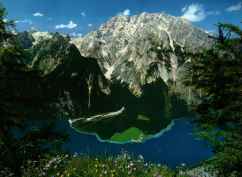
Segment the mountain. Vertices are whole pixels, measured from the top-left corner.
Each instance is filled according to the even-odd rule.
[[[81,121],[76,123],[75,127],[78,131],[93,132],[97,133],[102,139],[108,139],[118,132],[122,132],[131,127],[135,127],[149,135],[156,133],[167,126],[171,121],[171,117],[181,117],[188,113],[187,101],[191,100],[192,94],[190,89],[182,84],[182,80],[190,78],[186,73],[187,66],[192,59],[190,53],[195,53],[209,47],[213,44],[213,40],[202,30],[195,27],[184,19],[163,14],[151,14],[144,13],[134,16],[118,16],[111,18],[108,22],[104,24],[96,31],[91,32],[82,38],[71,38],[63,34],[33,31],[21,33],[17,35],[18,42],[25,50],[25,57],[24,62],[28,70],[38,73],[39,83],[31,87],[33,94],[36,89],[43,100],[46,100],[44,109],[72,118],[83,116],[86,117],[98,114],[117,112],[122,108],[122,114],[115,117],[110,120],[93,122],[89,124]]]
[[[132,16],[122,16],[122,15],[111,18],[108,22],[102,25],[99,29],[88,34],[82,38],[73,39],[72,41],[78,48],[83,56],[88,57],[96,58],[107,79],[127,84],[132,93],[138,96],[142,95],[142,86],[157,81],[158,79],[162,79],[166,85],[179,81],[179,78],[184,74],[179,71],[183,71],[184,65],[189,58],[184,53],[189,52],[194,53],[202,49],[210,47],[213,42],[213,40],[209,38],[208,34],[204,31],[195,27],[186,20],[178,17],[174,17],[163,13],[155,13],[151,14],[147,13],[141,13],[143,14]]]

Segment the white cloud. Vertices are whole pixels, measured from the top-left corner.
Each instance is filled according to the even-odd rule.
[[[88,27],[92,27],[94,25],[90,23],[89,22]]]
[[[84,17],[86,17],[86,13],[83,11],[82,13],[81,11],[81,16]]]
[[[216,30],[212,29],[213,30],[205,30],[206,33],[210,35],[215,35],[216,34]]]
[[[183,12],[183,15],[181,17],[186,19],[192,22],[198,22],[204,20],[207,16],[212,15],[219,15],[222,13],[219,11],[205,11],[205,10],[202,4],[191,4],[191,5],[183,7],[181,11]]]
[[[125,9],[127,10],[124,10],[123,15],[128,16],[132,13],[131,12],[129,9]]]
[[[23,19],[25,20],[18,20],[14,22],[17,23],[23,23],[31,25],[34,23],[32,21],[28,19]]]
[[[240,11],[242,8],[242,2],[240,2],[237,4],[232,5],[227,8],[226,7],[226,11],[231,12],[236,11]]]
[[[129,16],[131,13],[130,9],[125,9],[121,14],[125,16]]]
[[[82,33],[78,33],[74,32],[69,34],[71,35],[69,36],[76,37],[82,37],[84,35]]]
[[[78,25],[72,21],[71,22],[70,20],[68,24],[60,24],[55,26],[56,29],[61,29],[65,28],[72,29],[77,27]]]
[[[188,8],[187,7],[188,6],[183,7],[181,11],[184,12],[186,12],[184,11]]]
[[[44,15],[44,14],[39,12],[35,12],[34,14],[33,12],[33,16],[38,17],[43,17]]]
[[[37,28],[33,26],[29,29],[32,31],[38,31],[38,28]]]
[[[205,19],[207,15],[202,5],[200,4],[192,4],[188,6],[185,6],[182,10],[183,13],[182,18],[184,18],[192,22],[197,22],[201,21]]]

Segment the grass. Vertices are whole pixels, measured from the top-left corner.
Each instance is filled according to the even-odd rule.
[[[115,133],[111,138],[112,141],[120,142],[135,141],[141,141],[148,135],[146,135],[139,129],[135,127],[132,127],[128,129],[123,132],[119,133]]]

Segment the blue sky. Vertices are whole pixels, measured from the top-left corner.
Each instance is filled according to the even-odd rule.
[[[7,18],[16,20],[17,30],[21,31],[33,28],[43,31],[55,31],[67,33],[74,35],[80,35],[96,29],[103,23],[112,17],[118,14],[133,15],[145,12],[165,12],[174,16],[182,16],[190,21],[195,25],[209,31],[215,30],[215,24],[219,22],[227,22],[236,24],[242,26],[241,22],[242,20],[242,0],[0,0],[1,3],[7,8],[8,14]]]

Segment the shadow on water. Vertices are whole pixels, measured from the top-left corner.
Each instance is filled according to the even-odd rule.
[[[162,163],[166,164],[170,167],[174,168],[182,163],[193,166],[198,165],[202,161],[207,159],[213,156],[212,149],[209,147],[207,142],[201,140],[196,138],[193,133],[195,126],[192,122],[193,122],[191,117],[183,117],[178,119],[174,120],[174,126],[170,130],[165,132],[161,134],[158,133],[148,140],[142,143],[135,143],[117,144],[106,142],[101,141],[98,137],[94,135],[84,134],[79,133],[69,126],[68,121],[62,121],[58,120],[53,128],[53,131],[64,133],[69,136],[68,140],[62,146],[63,150],[72,154],[76,154],[75,153],[87,155],[94,157],[99,156],[115,156],[120,154],[123,152],[127,152],[134,156],[143,155],[145,162]],[[38,120],[31,122],[27,123],[29,129],[24,132],[20,132],[15,130],[15,134],[20,137],[24,135],[28,130],[44,126],[48,124],[48,121],[43,121]]]
[[[134,96],[130,91],[127,86],[122,85],[118,83],[116,84],[112,84],[111,88],[112,92],[109,96],[105,95],[96,95],[92,96],[93,99],[91,108],[88,110],[94,115],[100,113],[110,112],[119,110],[121,107],[125,106],[125,112],[122,114],[116,117],[102,121],[92,122],[87,123],[82,121],[79,121],[73,124],[73,128],[74,128],[78,131],[83,132],[96,133],[103,139],[108,139],[112,137],[115,133],[122,132],[132,127],[135,127],[141,130],[144,134],[149,135],[155,134],[161,130],[171,123],[172,117],[184,115],[188,112],[184,102],[179,102],[178,98],[175,98],[168,95],[168,88],[162,80],[156,80],[158,81],[146,85],[142,87],[143,92],[141,96],[139,97]],[[182,106],[183,112],[176,112],[173,107],[174,101],[176,99],[176,106]]]
[[[59,129],[66,132],[70,135],[69,141],[64,144],[63,148],[67,151],[73,153],[87,154],[91,156],[108,155],[106,156],[118,155],[124,151],[130,154],[135,156],[142,155],[145,161],[149,162],[158,163],[162,163],[166,164],[170,167],[174,168],[178,165],[180,165],[183,163],[194,166],[199,164],[203,160],[210,158],[213,154],[212,150],[205,141],[200,140],[193,136],[193,129],[195,125],[192,122],[190,117],[182,118],[175,120],[174,126],[168,131],[164,133],[154,137],[142,143],[112,144],[114,143],[103,142],[95,136],[86,134],[81,134],[70,128],[66,122],[62,122]]]

